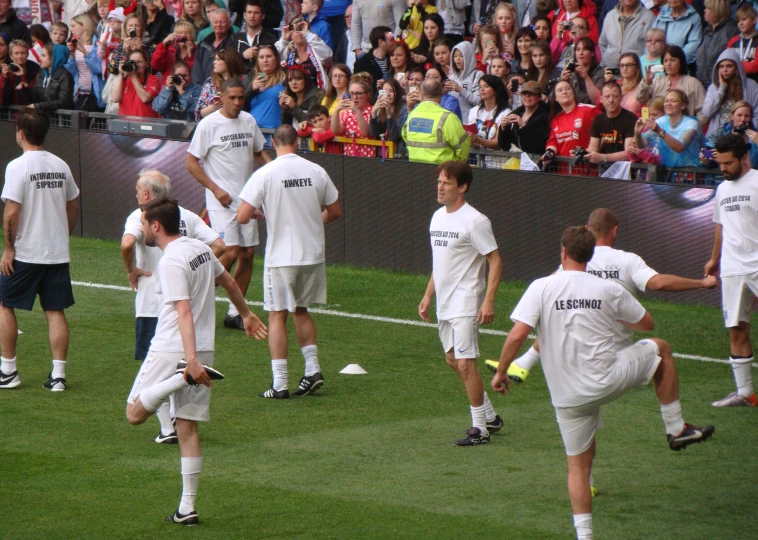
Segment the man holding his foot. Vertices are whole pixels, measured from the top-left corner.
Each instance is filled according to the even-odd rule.
[[[542,348],[543,368],[566,451],[568,464],[568,488],[578,539],[591,539],[593,534],[591,485],[590,479],[595,451],[595,432],[603,426],[600,416],[600,406],[616,400],[633,388],[644,386],[653,380],[670,448],[676,452],[689,445],[707,440],[715,431],[713,426],[698,427],[684,423],[679,398],[678,379],[671,348],[663,339],[644,339],[622,349],[615,338],[616,323],[620,323],[635,331],[651,331],[654,325],[652,317],[628,291],[612,280],[601,279],[587,272],[586,267],[594,254],[595,236],[583,226],[567,228],[562,235],[561,260],[563,271],[535,281],[530,285],[511,315],[514,325],[505,342],[491,387],[504,394],[509,388],[508,369],[521,346],[535,328],[543,339]]]
[[[292,313],[299,343],[305,362],[305,372],[294,395],[309,395],[325,384],[318,361],[315,325],[308,311],[310,304],[326,302],[325,241],[324,226],[341,217],[338,191],[323,168],[296,155],[298,134],[291,125],[281,125],[274,132],[273,143],[277,156],[274,161],[262,167],[253,174],[240,194],[241,203],[237,211],[237,221],[242,224],[248,223],[254,214],[262,209],[266,217],[267,237],[263,279],[264,309],[269,312],[269,344],[272,360],[273,381],[271,387],[259,395],[264,398],[285,399],[289,398],[287,363],[288,342],[287,327],[288,314]]]
[[[194,507],[202,462],[197,421],[208,421],[211,379],[222,379],[223,375],[213,368],[215,336],[215,282],[222,286],[243,317],[246,334],[260,340],[266,337],[266,327],[249,309],[236,283],[204,242],[180,235],[180,210],[176,200],[159,197],[146,204],[141,217],[143,235],[147,246],[160,248],[164,253],[157,267],[157,291],[162,297],[157,328],[147,356],[136,378],[127,402],[126,417],[130,424],[143,424],[173,393],[181,460],[183,487],[179,508],[166,520],[184,525],[196,525],[200,522]]]
[[[478,325],[491,323],[494,318],[494,301],[501,278],[502,265],[490,220],[472,207],[465,200],[473,179],[471,167],[464,161],[447,161],[438,166],[437,201],[444,206],[433,215],[430,227],[430,236],[433,258],[433,273],[418,309],[421,318],[428,322],[432,298],[436,293],[438,328],[447,363],[456,373],[465,387],[470,405],[473,426],[466,431],[466,437],[453,443],[458,446],[473,446],[490,442],[490,434],[504,427],[500,416],[496,414],[484,389],[482,379],[476,365],[476,359],[479,355],[478,342]],[[485,294],[485,264],[489,262],[489,275]]]

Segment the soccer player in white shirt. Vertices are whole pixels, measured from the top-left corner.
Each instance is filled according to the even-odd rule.
[[[420,317],[425,321],[430,321],[429,308],[436,293],[438,328],[447,363],[456,373],[467,391],[472,417],[472,427],[466,431],[466,437],[453,443],[458,446],[473,446],[490,442],[490,433],[498,431],[503,425],[501,418],[496,414],[484,389],[482,379],[476,367],[476,359],[479,355],[478,340],[479,324],[489,324],[494,318],[494,301],[501,278],[502,265],[489,219],[469,205],[465,199],[473,179],[471,167],[464,161],[447,161],[438,166],[437,201],[444,206],[434,213],[430,226],[430,236],[433,258],[433,272],[426,290],[418,308]],[[485,294],[485,264],[489,262],[489,275]]]
[[[64,310],[74,304],[69,267],[69,236],[76,223],[79,191],[69,167],[64,161],[42,148],[50,124],[45,114],[32,109],[21,109],[15,118],[16,140],[24,155],[8,163],[1,197],[5,205],[3,222],[5,246],[0,263],[0,389],[15,388],[21,384],[16,365],[16,347],[18,328],[14,309],[31,311],[37,294],[48,323],[50,347],[53,357],[53,368],[44,387],[56,392],[66,390],[65,368],[69,341],[69,331]]]
[[[563,271],[535,281],[530,285],[511,315],[514,325],[505,342],[491,387],[504,394],[509,388],[507,370],[521,346],[534,328],[542,340],[542,361],[546,379],[566,451],[568,464],[568,488],[578,540],[592,539],[592,500],[589,480],[595,451],[595,432],[602,427],[599,407],[617,399],[631,389],[646,385],[653,380],[671,450],[679,451],[692,443],[706,441],[716,431],[712,425],[700,428],[684,423],[679,399],[678,380],[671,349],[665,341],[655,338],[645,339],[620,350],[616,340],[616,324],[621,323],[635,331],[651,331],[654,325],[652,317],[628,291],[612,280],[601,279],[585,271],[593,254],[596,237],[582,226],[566,228],[561,239],[561,260]]]
[[[324,381],[318,359],[315,325],[307,309],[312,303],[326,303],[325,241],[324,225],[333,222],[341,216],[337,189],[323,168],[296,155],[298,135],[292,125],[282,125],[275,130],[273,141],[277,158],[254,173],[240,194],[242,201],[236,214],[239,223],[247,223],[261,208],[266,216],[267,238],[263,281],[264,309],[269,312],[269,346],[272,359],[273,382],[268,390],[259,395],[264,398],[285,399],[289,398],[287,364],[288,339],[287,332],[287,313],[292,313],[299,343],[305,362],[305,372],[294,395],[308,395],[324,385]]]
[[[142,210],[138,208],[127,218],[121,244],[121,254],[132,290],[136,290],[135,305],[136,316],[135,327],[135,360],[144,361],[156,328],[160,306],[160,297],[156,292],[157,278],[155,274],[162,252],[156,247],[148,247],[145,243],[141,225]],[[208,245],[217,258],[224,251],[225,246],[219,235],[204,223],[200,217],[185,208],[180,207],[180,235],[197,239]],[[168,176],[155,169],[143,169],[139,174],[136,186],[136,196],[139,206],[143,205],[155,199],[170,196],[171,184]],[[159,434],[152,440],[160,444],[177,444],[178,440],[173,424],[170,412],[170,407],[167,403],[155,412],[161,427]]]
[[[739,135],[729,135],[719,139],[716,146],[718,162],[725,180],[717,187],[712,220],[716,223],[714,244],[711,257],[705,266],[705,275],[715,275],[719,273],[722,285],[722,302],[725,325],[730,330],[730,361],[738,390],[711,404],[717,407],[744,406],[755,407],[757,402],[752,380],[752,363],[754,359],[750,336],[750,310],[754,297],[758,295],[758,171],[751,168],[748,147]]]
[[[141,219],[145,245],[162,249],[163,255],[157,266],[158,293],[162,295],[158,325],[147,357],[141,367],[127,401],[126,416],[130,424],[142,424],[157,410],[170,395],[174,394],[183,483],[180,507],[166,520],[184,525],[197,525],[199,521],[194,506],[202,461],[197,422],[210,420],[209,409],[211,379],[222,379],[222,375],[212,367],[215,336],[215,282],[224,287],[243,318],[247,335],[262,339],[266,337],[266,328],[248,308],[238,286],[203,242],[180,235],[180,211],[175,199],[159,198],[144,205]]]
[[[186,161],[186,168],[198,182],[206,188],[206,206],[211,222],[211,227],[220,234],[227,247],[219,259],[228,272],[236,261],[234,278],[245,296],[253,271],[254,246],[259,244],[257,222],[239,224],[236,218],[236,210],[240,201],[238,196],[255,167],[255,161],[262,166],[273,159],[264,151],[265,139],[253,117],[243,110],[245,89],[243,84],[234,78],[223,82],[221,96],[222,108],[206,117],[198,124],[190,145]],[[243,329],[241,318],[231,303],[228,314],[224,321],[224,327]],[[204,159],[203,167],[198,163]]]
[[[599,277],[616,281],[636,298],[638,292],[653,291],[679,292],[701,288],[714,289],[718,284],[718,280],[712,276],[706,276],[702,279],[692,279],[670,274],[660,274],[648,266],[641,257],[633,253],[620,250],[614,248],[619,229],[618,220],[609,209],[600,208],[593,211],[589,217],[587,227],[596,239],[596,246],[592,260],[587,263],[587,271]],[[533,345],[510,365],[508,375],[514,382],[524,382],[528,376],[529,372],[540,359],[539,343],[537,339]],[[620,348],[631,345],[633,341],[633,332],[623,325],[617,324],[617,337]],[[487,360],[486,365],[493,371],[497,369],[497,361]]]

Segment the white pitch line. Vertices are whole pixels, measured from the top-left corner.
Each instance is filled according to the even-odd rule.
[[[319,308],[311,308],[308,310],[312,313],[355,319],[428,328],[437,328],[436,324],[419,321],[387,317],[345,312]],[[132,292],[130,287],[106,284],[88,282],[72,281],[72,285],[92,288]],[[725,364],[729,364],[728,360],[678,353],[674,353],[674,357],[683,359]],[[506,337],[508,332],[490,329],[480,329],[479,333]],[[247,305],[262,307],[262,302],[247,301]],[[217,302],[229,303],[229,299],[222,297],[216,297]],[[530,335],[529,339],[535,339],[536,335]],[[753,367],[758,367],[758,363],[753,363]]]

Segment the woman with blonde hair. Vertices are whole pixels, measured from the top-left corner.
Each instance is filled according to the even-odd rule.
[[[91,17],[87,14],[81,14],[72,18],[70,22],[71,36],[66,44],[69,50],[70,57],[65,67],[73,76],[75,84],[74,95],[74,109],[93,112],[103,110],[104,106],[102,95],[104,84],[102,73],[102,62],[98,56],[96,27]]]
[[[518,14],[515,6],[510,3],[501,2],[496,6],[493,18],[493,22],[498,28],[501,34],[503,47],[502,51],[511,61],[514,57],[515,49],[515,36],[518,30],[517,20]]]
[[[370,119],[372,110],[373,90],[374,85],[371,77],[359,72],[351,78],[349,89],[350,98],[344,97],[337,104],[335,114],[331,116],[331,129],[335,136],[341,136],[364,139],[375,138],[370,136]],[[367,145],[353,143],[343,145],[343,155],[361,157],[376,157],[376,147]]]
[[[697,50],[696,61],[698,79],[706,89],[711,81],[711,74],[720,54],[727,49],[729,40],[740,33],[736,23],[732,18],[730,0],[705,0],[704,20],[706,24],[702,31],[702,40]]]
[[[12,40],[8,45],[8,63],[0,64],[0,87],[3,91],[0,102],[3,106],[14,105],[26,105],[30,103],[32,98],[32,89],[36,83],[36,78],[40,70],[39,64],[28,61],[30,47],[24,40]],[[11,70],[10,63],[17,65],[18,69]]]
[[[152,70],[157,73],[161,73],[165,74],[173,72],[173,67],[177,60],[183,60],[189,65],[191,73],[194,63],[195,43],[196,33],[194,25],[190,22],[182,20],[176,22],[172,31],[162,42],[158,44],[153,54],[151,61]]]
[[[274,129],[281,124],[281,107],[279,103],[279,94],[284,91],[287,78],[286,74],[281,64],[281,59],[277,48],[270,44],[260,45],[255,69],[245,77],[243,84],[245,85],[245,109],[253,115],[261,128]]]
[[[689,104],[687,95],[680,89],[669,89],[664,96],[664,107],[665,115],[654,121],[649,118],[643,122],[641,118],[635,126],[635,146],[639,149],[643,149],[652,145],[660,151],[661,165],[671,168],[676,167],[699,166],[699,159],[701,136],[700,126],[696,118],[685,115]]]
[[[194,26],[196,34],[205,29],[210,27],[210,23],[203,8],[201,0],[182,0],[182,13],[178,20],[188,22]]]
[[[135,13],[128,14],[122,24],[122,40],[118,47],[114,50],[109,59],[107,68],[110,73],[114,75],[119,74],[119,65],[128,58],[130,53],[135,50],[142,50],[148,57],[148,67],[152,73],[150,66],[150,61],[156,45],[145,31],[145,25],[143,19]]]

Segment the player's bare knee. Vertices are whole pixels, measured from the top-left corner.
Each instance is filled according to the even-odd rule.
[[[126,418],[130,425],[138,425],[143,424],[147,419],[137,413],[134,403],[126,406]]]
[[[238,264],[246,266],[252,266],[253,262],[254,254],[254,248],[242,247],[244,248],[239,248],[237,256]]]
[[[670,346],[667,341],[659,338],[650,338],[650,340],[654,342],[657,346],[659,351],[659,355],[663,358],[670,357],[672,356],[672,351]]]
[[[239,258],[240,250],[240,246],[230,246],[228,245],[222,256],[226,259],[233,261]]]

